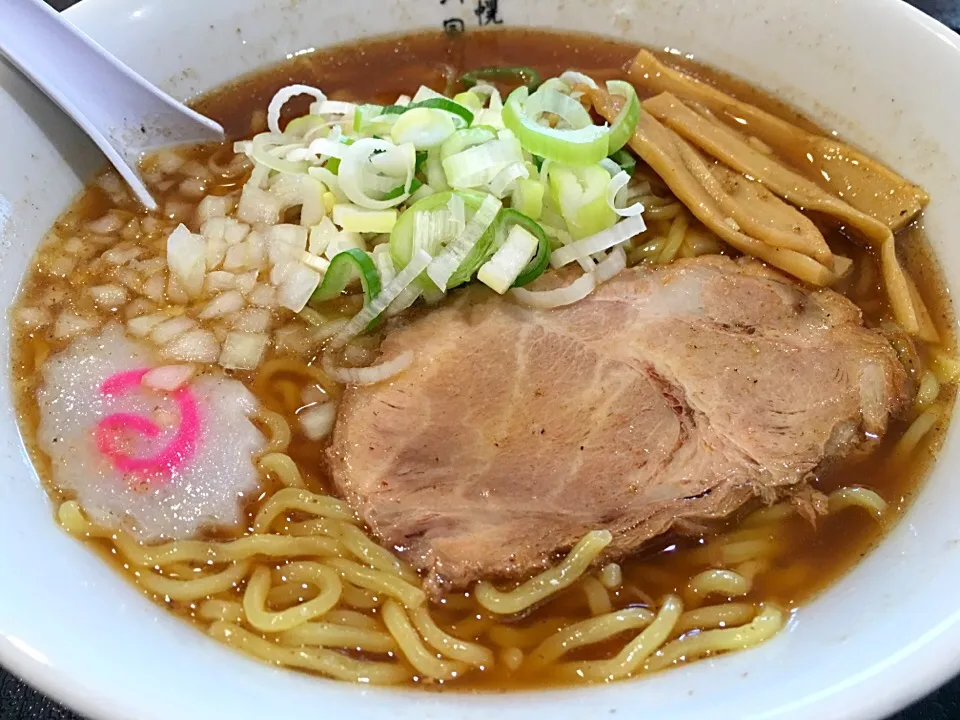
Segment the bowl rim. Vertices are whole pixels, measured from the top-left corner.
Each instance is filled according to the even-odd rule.
[[[776,708],[767,713],[750,716],[754,720],[778,717],[786,710],[790,718],[821,715],[825,718],[835,717],[835,694],[868,685],[870,700],[856,708],[844,708],[842,717],[851,720],[873,720],[897,711],[935,690],[960,673],[960,647],[955,641],[960,635],[960,607],[954,613],[884,661],[848,678],[839,689],[835,686],[796,705],[794,709]],[[9,637],[0,637],[0,663],[5,669],[49,698],[84,716],[98,720],[128,720],[129,716],[111,702],[108,695],[103,696],[44,662],[34,649]],[[940,37],[951,49],[960,63],[960,36],[948,27],[903,0],[877,0],[874,7],[901,14],[902,19]],[[95,14],[117,4],[119,0],[82,0],[64,11],[65,16],[81,25]],[[504,697],[536,696],[539,691],[521,691]],[[151,719],[155,716],[144,699],[141,707]],[[587,687],[570,691],[591,692]],[[835,0],[839,2],[853,2],[857,0]],[[803,715],[791,714],[799,710]],[[465,692],[458,697],[469,697]],[[408,694],[402,690],[397,694]]]

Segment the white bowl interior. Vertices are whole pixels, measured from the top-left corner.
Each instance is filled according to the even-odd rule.
[[[960,613],[954,599],[960,589],[960,533],[952,520],[960,514],[960,497],[952,485],[960,459],[959,428],[950,431],[934,473],[903,521],[855,570],[799,613],[784,633],[762,647],[635,682],[585,689],[473,697],[357,687],[275,670],[225,649],[149,603],[113,570],[56,527],[47,498],[22,448],[11,406],[8,378],[0,386],[0,562],[0,662],[90,716],[141,720],[287,717],[311,709],[333,715],[344,710],[367,718],[523,718],[549,714],[557,719],[604,715],[685,718],[876,718],[893,711],[960,668]],[[960,280],[960,251],[951,234],[960,223],[960,144],[953,141],[960,122],[960,49],[957,36],[895,0],[811,0],[801,3],[759,1],[654,3],[643,0],[543,0],[537,3],[500,3],[504,24],[556,27],[622,37],[659,47],[678,48],[782,96],[926,187],[934,198],[924,222],[952,287]],[[345,5],[313,0],[233,0],[229,3],[200,3],[195,0],[87,0],[69,12],[70,19],[148,78],[183,98],[298,51],[367,35],[440,26],[446,18],[461,17],[470,32],[478,23],[471,3],[408,3],[355,0]],[[0,64],[0,303],[8,308],[39,238],[101,162],[91,144],[21,77]],[[2,364],[8,367],[8,328],[3,324]]]

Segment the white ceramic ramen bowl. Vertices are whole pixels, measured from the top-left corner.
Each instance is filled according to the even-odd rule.
[[[89,716],[102,719],[187,720],[354,716],[372,720],[582,718],[691,718],[717,720],[881,718],[960,671],[960,424],[952,429],[932,477],[904,519],[875,552],[799,614],[784,633],[757,649],[631,682],[561,691],[475,696],[366,688],[276,670],[228,650],[153,605],[113,570],[55,526],[50,505],[22,448],[10,402],[7,326],[2,323],[0,402],[0,661],[31,683]],[[599,33],[685,51],[784,97],[928,189],[933,199],[924,221],[952,286],[960,288],[960,99],[960,37],[896,0],[673,0],[667,3],[644,0],[502,0],[496,10],[505,25],[538,25]],[[468,32],[478,25],[474,2],[375,0],[207,0],[86,0],[68,13],[71,20],[152,81],[184,99],[235,76],[311,48],[368,35],[463,22]],[[85,136],[22,78],[0,65],[0,304],[7,309],[40,236],[102,162]]]

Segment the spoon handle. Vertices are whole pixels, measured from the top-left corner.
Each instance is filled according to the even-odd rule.
[[[140,194],[134,183],[140,183],[136,168],[145,151],[169,145],[219,141],[224,137],[221,126],[184,106],[142,78],[65,20],[41,0],[0,0],[0,51],[41,89],[91,137],[136,191]]]

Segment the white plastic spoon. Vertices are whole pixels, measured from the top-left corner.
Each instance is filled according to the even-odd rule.
[[[156,204],[139,175],[139,162],[145,153],[165,146],[220,141],[224,138],[223,127],[184,106],[139,76],[70,24],[41,0],[0,0],[0,51],[80,126],[99,147],[122,176],[145,207],[155,210]]]

